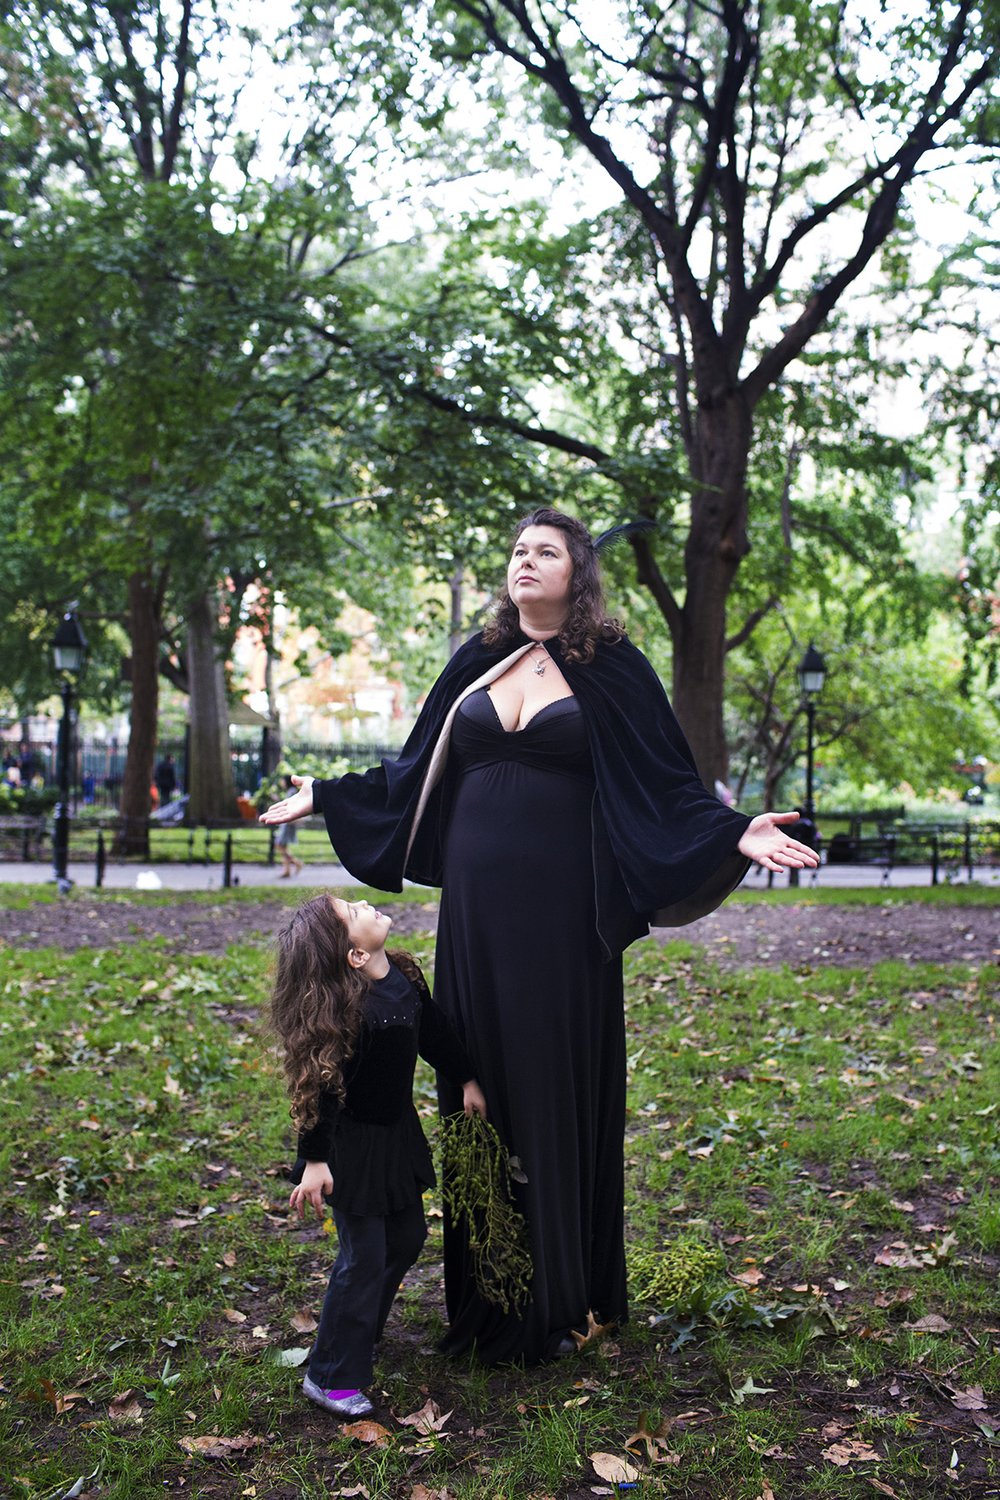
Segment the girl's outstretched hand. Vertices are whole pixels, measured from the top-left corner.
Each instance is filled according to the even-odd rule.
[[[812,868],[819,865],[819,854],[813,849],[785,833],[783,825],[796,823],[800,820],[797,812],[777,813],[761,814],[751,821],[737,846],[740,852],[766,869],[776,872],[791,869]]]
[[[292,775],[291,780],[297,790],[273,805],[260,815],[258,821],[266,826],[294,821],[312,814],[313,808],[312,786],[315,778],[310,776],[300,777]]]
[[[324,1213],[324,1196],[333,1192],[333,1179],[328,1164],[324,1162],[307,1162],[301,1181],[294,1187],[289,1199],[289,1206],[292,1211],[297,1211],[300,1218],[304,1218],[306,1202],[311,1203],[317,1214],[322,1217]]]
[[[487,1117],[487,1110],[485,1098],[477,1080],[473,1079],[465,1083],[463,1087],[463,1107],[466,1115],[478,1114],[484,1121]]]

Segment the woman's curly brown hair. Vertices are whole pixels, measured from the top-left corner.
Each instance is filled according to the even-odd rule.
[[[270,1025],[281,1043],[283,1070],[291,1103],[291,1117],[300,1131],[312,1128],[318,1120],[320,1094],[330,1090],[344,1103],[344,1066],[352,1054],[360,1031],[363,1004],[370,982],[362,970],[351,966],[347,958],[353,946],[347,928],[328,895],[320,895],[303,904],[278,933],[276,963],[269,1008]]]
[[[548,526],[559,530],[565,538],[572,564],[569,608],[558,636],[566,661],[585,663],[592,661],[598,642],[617,642],[624,637],[624,625],[607,614],[597,552],[587,529],[579,520],[555,509],[542,507],[519,520],[511,545],[512,550],[523,531],[532,526]],[[519,631],[519,615],[504,582],[497,594],[492,615],[483,632],[484,643],[492,648],[512,645]]]

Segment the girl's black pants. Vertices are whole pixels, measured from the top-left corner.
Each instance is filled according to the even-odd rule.
[[[333,1210],[340,1248],[330,1278],[308,1368],[309,1377],[324,1390],[363,1389],[372,1383],[374,1345],[381,1336],[390,1308],[406,1271],[415,1263],[428,1232],[420,1198],[403,1209],[386,1215],[364,1216]]]

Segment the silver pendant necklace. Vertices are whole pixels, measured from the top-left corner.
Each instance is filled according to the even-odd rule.
[[[533,659],[531,663],[534,674],[540,676],[544,675],[548,661],[548,654],[543,643],[537,642],[529,649],[529,659],[532,652],[540,648],[542,653],[540,658]]]

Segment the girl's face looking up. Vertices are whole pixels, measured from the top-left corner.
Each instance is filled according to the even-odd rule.
[[[353,947],[368,953],[377,952],[383,948],[393,919],[378,911],[367,900],[349,901],[334,896],[331,901],[335,911],[346,927]]]

